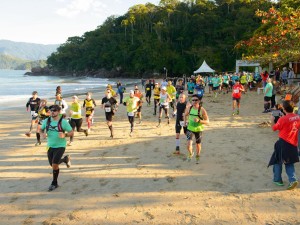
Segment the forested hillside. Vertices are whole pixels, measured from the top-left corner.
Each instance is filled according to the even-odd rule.
[[[123,71],[142,74],[146,72],[163,72],[163,67],[167,68],[169,73],[176,74],[191,73],[200,66],[204,59],[213,68],[220,71],[234,70],[235,60],[241,58],[243,52],[239,52],[233,48],[239,41],[250,38],[260,25],[260,19],[254,16],[257,9],[266,10],[270,8],[273,3],[267,0],[217,0],[213,1],[203,0],[187,0],[183,1],[173,0],[161,0],[158,6],[149,3],[144,5],[136,5],[130,8],[126,14],[118,17],[110,17],[94,31],[86,32],[82,37],[71,37],[63,44],[47,60],[50,67],[62,71],[92,71],[104,68],[108,70],[115,69],[122,69]]]

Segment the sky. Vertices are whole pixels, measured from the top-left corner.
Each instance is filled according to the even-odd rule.
[[[90,31],[95,29],[105,21],[107,17],[114,15],[122,15],[126,13],[131,6],[138,4],[144,4],[148,2],[158,5],[159,0],[1,0],[0,15],[0,40],[2,39],[20,42],[24,42],[42,44],[60,44],[65,43],[68,37],[77,36],[82,36],[85,32]]]

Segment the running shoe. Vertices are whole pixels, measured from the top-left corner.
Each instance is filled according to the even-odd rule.
[[[199,164],[200,156],[201,155],[196,155],[196,164]]]
[[[69,168],[71,167],[71,159],[70,155],[66,155],[64,158],[64,161],[68,169]]]
[[[295,189],[298,185],[298,181],[293,181],[295,182],[290,182],[288,187],[287,190],[291,190]]]
[[[239,115],[239,110],[237,110],[236,113],[236,115]]]
[[[284,183],[281,181],[273,181],[274,184],[278,186],[284,186]]]
[[[191,155],[190,153],[187,157],[187,161],[190,162],[194,154],[194,153],[193,151]]]
[[[167,124],[170,124],[170,120],[168,118]]]
[[[232,114],[232,116],[236,115],[234,111]]]
[[[41,145],[41,142],[38,142],[34,145],[36,146]]]
[[[172,153],[175,155],[180,155],[180,151],[178,150],[176,150]]]
[[[51,184],[48,189],[49,192],[54,190],[59,187],[57,186],[59,185],[55,185]]]
[[[161,126],[159,123],[156,127],[157,127],[157,128]]]
[[[132,137],[133,136],[133,132],[130,132],[129,136]]]
[[[69,143],[66,145],[71,146],[72,146],[72,143],[74,142],[69,141],[71,142],[67,142]]]
[[[25,133],[26,136],[29,137],[31,136],[31,132],[29,132]]]
[[[88,130],[84,130],[85,137],[86,136],[88,136]]]

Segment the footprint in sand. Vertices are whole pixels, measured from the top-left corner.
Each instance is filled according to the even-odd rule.
[[[103,187],[106,186],[109,182],[109,180],[100,179],[99,181],[101,186]]]
[[[176,177],[168,176],[167,175],[166,180],[170,183],[174,182],[175,178]]]
[[[150,220],[153,220],[155,218],[151,213],[147,212],[144,213],[146,217]]]

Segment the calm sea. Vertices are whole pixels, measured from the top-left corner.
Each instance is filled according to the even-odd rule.
[[[20,106],[25,106],[28,99],[31,95],[32,91],[38,91],[40,98],[53,99],[55,95],[55,91],[57,86],[61,86],[62,90],[63,96],[70,96],[75,94],[79,95],[84,93],[88,91],[95,92],[104,91],[105,87],[109,84],[115,85],[116,80],[112,81],[107,79],[86,77],[65,77],[43,76],[30,76],[24,75],[26,71],[18,70],[0,70],[0,108],[6,108]],[[138,82],[138,80],[128,80],[121,80],[122,83],[127,84]]]

